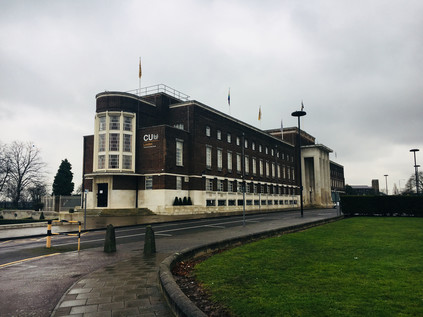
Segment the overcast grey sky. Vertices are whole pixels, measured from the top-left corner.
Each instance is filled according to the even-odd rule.
[[[82,136],[94,133],[95,94],[107,90],[127,91],[138,88],[138,60],[142,58],[142,87],[162,83],[188,94],[192,98],[228,114],[227,93],[231,87],[231,115],[261,129],[279,128],[281,118],[285,127],[297,125],[290,113],[299,109],[302,99],[308,115],[302,119],[302,128],[334,151],[330,159],[344,166],[346,183],[370,185],[372,179],[379,179],[381,188],[385,188],[384,174],[388,174],[388,185],[390,193],[394,183],[403,186],[414,170],[411,148],[421,148],[417,154],[418,164],[423,165],[423,0],[327,0],[305,1],[286,0],[236,1],[78,1],[12,1],[0,0],[0,141],[6,144],[16,140],[33,142],[41,151],[43,160],[47,163],[51,183],[62,159],[67,158],[72,163],[76,187],[82,182]],[[259,105],[262,109],[262,122],[257,121]]]

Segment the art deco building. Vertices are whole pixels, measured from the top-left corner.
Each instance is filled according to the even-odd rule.
[[[261,130],[194,100],[189,100],[188,96],[166,86],[160,85],[146,88],[136,94],[121,92],[105,92],[97,94],[94,135],[84,137],[84,162],[83,166],[84,188],[87,192],[87,209],[103,208],[121,209],[132,208],[147,208],[158,214],[170,214],[216,212],[227,212],[245,209],[264,210],[290,208],[299,206],[299,193],[297,163],[294,138],[288,129],[283,139],[275,133]],[[313,155],[319,163],[303,160],[307,173],[314,173],[310,180],[305,175],[306,187],[310,185],[321,192],[315,194],[315,203],[326,207],[332,204],[330,194],[331,190],[328,154],[330,150],[322,145],[315,145],[312,136],[305,144],[302,151],[317,153]],[[309,136],[302,130],[303,138]]]

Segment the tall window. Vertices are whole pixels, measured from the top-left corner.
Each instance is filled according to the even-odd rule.
[[[213,179],[206,179],[206,191],[213,191]]]
[[[255,150],[255,142],[252,142],[252,150]]]
[[[256,166],[256,158],[253,157],[252,160],[252,171],[253,175],[255,175],[257,171]]]
[[[99,169],[103,169],[105,168],[105,164],[106,158],[105,160],[105,155],[99,155],[98,158],[98,167]]]
[[[229,132],[227,135],[227,142],[230,143],[231,143],[231,135]]]
[[[241,154],[237,153],[236,157],[237,161],[237,172],[240,173],[242,172],[241,161]]]
[[[126,116],[124,116],[124,131],[132,131],[132,117]]]
[[[123,151],[126,152],[131,152],[132,148],[132,135],[128,134],[124,134],[123,137]]]
[[[245,173],[248,174],[249,172],[249,160],[248,156],[246,156],[244,157],[244,161],[245,167],[244,167],[245,169]]]
[[[115,168],[119,168],[119,155],[109,155],[109,165],[108,167],[113,169]]]
[[[181,190],[182,188],[182,178],[181,176],[177,176],[176,179],[176,188],[177,190]]]
[[[183,142],[177,140],[176,143],[176,166],[183,166]]]
[[[206,136],[210,137],[211,133],[211,130],[209,126],[206,126],[206,131],[205,129],[206,135]]]
[[[244,142],[244,147],[247,148],[248,148],[248,140],[245,139]]]
[[[99,117],[99,131],[105,131],[106,129],[106,116],[103,116]]]
[[[109,129],[112,130],[119,130],[120,128],[120,115],[110,115],[109,120],[110,120]]]
[[[233,192],[233,181],[228,181],[228,192]]]
[[[123,155],[122,158],[122,168],[125,169],[132,169],[132,156],[130,155]]]
[[[212,165],[212,148],[210,146],[206,146],[206,167],[209,169],[211,169]]]
[[[275,176],[275,163],[272,163],[272,178],[276,177]]]
[[[99,146],[98,148],[99,152],[103,152],[106,151],[106,134],[99,134]]]
[[[292,177],[292,180],[295,180],[295,170],[296,169],[292,168],[292,175],[291,173]]]
[[[224,184],[223,180],[217,180],[217,190],[222,192],[223,190],[224,192]]]
[[[227,166],[228,172],[231,172],[232,170],[232,152],[229,152],[228,150],[227,155]]]
[[[262,145],[259,145],[259,151],[261,154],[262,150]]]
[[[263,160],[260,160],[259,163],[259,173],[261,177],[263,174]]]
[[[150,190],[153,189],[153,177],[151,176],[146,176],[145,181],[145,188],[146,190]]]
[[[219,130],[217,130],[217,139],[220,140],[221,140],[221,131]]]
[[[236,137],[236,145],[238,145],[239,147],[240,143],[240,138],[238,137]]]
[[[277,168],[277,176],[280,180],[281,176],[281,167],[278,163]]]
[[[222,149],[217,149],[217,164],[218,170],[222,170],[222,158],[223,152],[222,154]]]
[[[266,176],[269,177],[270,176],[269,163],[270,162],[266,162]]]
[[[119,144],[120,134],[118,133],[111,133],[109,136],[109,151],[119,151]]]

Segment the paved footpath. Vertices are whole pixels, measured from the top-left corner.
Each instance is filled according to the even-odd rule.
[[[52,313],[51,317],[76,316],[86,317],[91,316],[152,316],[173,316],[166,303],[160,291],[158,277],[158,265],[166,257],[185,248],[200,246],[209,243],[255,233],[336,217],[336,209],[323,209],[319,210],[306,211],[301,219],[296,212],[279,221],[255,222],[249,222],[247,217],[246,226],[240,226],[231,228],[199,232],[185,235],[156,239],[156,248],[158,252],[154,257],[143,257],[142,250],[132,251],[133,256],[117,263],[108,265],[85,276],[71,287],[63,296]]]

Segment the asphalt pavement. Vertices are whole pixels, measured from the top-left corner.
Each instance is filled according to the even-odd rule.
[[[108,254],[103,252],[103,248],[98,248],[45,256],[7,266],[0,267],[0,277],[2,281],[0,288],[0,316],[7,316],[112,316],[173,316],[160,290],[158,279],[158,267],[160,262],[169,255],[187,248],[196,247],[209,243],[275,229],[336,217],[337,213],[336,209],[322,209],[303,212],[305,217],[300,217],[298,212],[287,212],[285,216],[277,221],[264,221],[250,220],[247,214],[245,225],[228,228],[217,226],[208,230],[201,230],[181,235],[156,238],[157,253],[151,257],[143,256],[143,246],[140,241],[119,245],[116,253]]]

